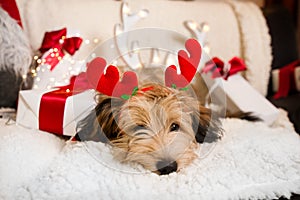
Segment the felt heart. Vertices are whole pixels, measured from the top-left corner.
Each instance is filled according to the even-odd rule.
[[[181,74],[177,74],[175,65],[168,67],[165,73],[165,82],[166,86],[171,87],[174,85],[179,88],[185,87],[188,83],[190,83],[194,76],[197,70],[200,61],[202,50],[200,45],[198,41],[194,39],[190,39],[186,41],[185,46],[188,52],[188,53],[184,50],[180,50],[178,53],[178,60],[180,68]],[[188,54],[189,52],[190,56]]]
[[[87,75],[89,83],[93,86],[93,88],[100,92],[109,96],[120,97],[123,95],[131,95],[134,88],[138,86],[138,81],[137,77],[135,73],[130,71],[123,74],[123,78],[119,82],[120,78],[118,69],[114,66],[111,65],[107,67],[105,74],[104,71],[106,66],[106,62],[103,58],[97,57],[89,63],[87,65]]]
[[[166,70],[165,75],[166,73],[168,77],[173,77],[171,78],[166,78],[165,81],[165,85],[169,87],[177,88],[181,88],[185,87],[189,83],[185,77],[181,74],[177,74],[177,70],[175,65],[170,65]]]
[[[118,69],[114,66],[109,65],[107,69],[105,75],[104,72],[106,66],[106,62],[103,58],[97,57],[89,63],[87,65],[87,77],[89,82],[93,87],[93,88],[102,93],[111,96],[117,83],[119,80],[119,74]]]
[[[136,73],[135,73],[131,71],[124,72],[122,80],[116,84],[116,85],[113,92],[113,96],[118,97],[122,97],[120,96],[125,95],[130,96],[132,93],[134,89],[134,88],[138,86],[138,81]]]

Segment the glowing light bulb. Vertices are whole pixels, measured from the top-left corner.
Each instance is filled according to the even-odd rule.
[[[209,25],[207,23],[203,23],[202,26],[202,31],[204,32],[208,32],[210,29]]]
[[[196,30],[198,26],[196,22],[190,22],[189,25],[192,30]]]
[[[208,55],[210,53],[210,49],[209,45],[206,44],[203,48],[203,49]]]
[[[94,38],[93,42],[96,43],[100,42],[99,41],[99,39],[98,38]]]
[[[159,56],[155,55],[157,56],[154,56],[153,61],[155,63],[159,63],[160,61],[160,60]]]
[[[37,55],[33,57],[35,61],[36,60],[39,58],[39,57]]]
[[[144,18],[148,16],[148,11],[146,10],[141,10],[142,11],[139,11],[138,15],[140,16],[138,17]]]
[[[26,79],[27,77],[26,73],[25,75],[24,73],[22,76],[23,79]]]
[[[123,13],[128,15],[129,13],[130,15],[130,10],[127,4],[124,4],[123,9]]]

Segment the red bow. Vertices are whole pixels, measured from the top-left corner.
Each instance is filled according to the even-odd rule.
[[[295,80],[294,71],[296,67],[300,65],[300,60],[297,60],[283,67],[279,70],[279,87],[277,92],[274,96],[274,97],[272,98],[277,99],[284,97],[287,97],[290,91],[294,89],[295,89]]]
[[[58,134],[63,134],[63,124],[65,105],[67,98],[74,95],[78,94],[92,88],[87,79],[87,76],[85,72],[83,72],[76,76],[73,76],[70,80],[70,84],[65,86],[57,87],[60,89],[46,93],[42,96],[39,111],[39,129],[42,130]]]
[[[40,50],[41,53],[45,53],[47,51],[51,49],[57,49],[54,53],[58,55],[59,56],[48,56],[45,58],[46,62],[44,62],[51,65],[51,69],[49,70],[53,70],[56,65],[57,65],[59,61],[60,60],[55,57],[61,57],[61,58],[65,55],[64,51],[72,55],[79,49],[82,42],[82,38],[78,37],[74,37],[66,38],[67,29],[63,27],[63,29],[45,33],[43,41],[41,46],[39,50]]]
[[[205,66],[202,70],[203,73],[206,73],[211,72],[212,74],[212,78],[223,77],[226,81],[228,78],[228,77],[241,71],[243,71],[247,69],[245,64],[243,60],[237,57],[233,57],[232,59],[227,62],[229,63],[224,63],[223,61],[216,57],[214,57],[214,58],[205,64]]]

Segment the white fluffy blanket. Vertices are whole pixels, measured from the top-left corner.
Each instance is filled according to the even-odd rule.
[[[167,176],[161,176],[145,171],[142,167],[122,164],[112,158],[109,147],[99,143],[89,142],[83,143],[65,142],[57,137],[48,133],[34,130],[30,130],[14,125],[6,125],[6,120],[0,119],[1,132],[0,137],[0,199],[272,199],[283,195],[289,197],[291,192],[300,193],[300,138],[292,129],[284,115],[282,121],[278,121],[276,127],[269,128],[263,123],[253,123],[236,119],[224,119],[223,124],[226,134],[221,141],[215,144],[203,146],[198,151],[199,157],[192,165],[178,173],[173,173]]]

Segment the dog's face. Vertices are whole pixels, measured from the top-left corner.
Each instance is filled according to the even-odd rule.
[[[100,126],[100,132],[106,136],[113,147],[115,156],[120,160],[126,162],[135,162],[141,164],[144,168],[162,175],[172,173],[170,172],[178,171],[191,163],[196,157],[195,150],[199,143],[203,143],[209,131],[210,133],[210,140],[219,138],[220,134],[217,122],[211,120],[211,113],[209,109],[202,107],[196,99],[189,94],[189,92],[170,88],[157,84],[149,84],[143,88],[151,88],[144,92],[138,94],[125,101],[123,100],[102,95],[99,98],[99,103],[96,109],[97,115],[97,120]]]

